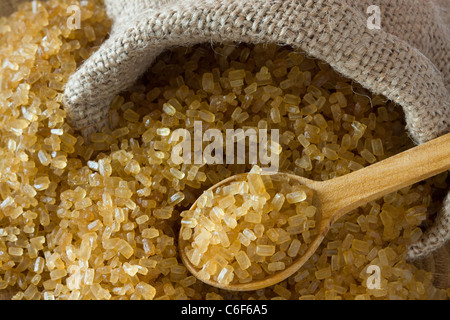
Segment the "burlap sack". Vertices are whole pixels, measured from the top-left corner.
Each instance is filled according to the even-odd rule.
[[[114,21],[110,37],[81,67],[69,80],[65,93],[65,104],[71,124],[86,135],[108,124],[109,105],[114,96],[132,85],[147,69],[161,52],[175,46],[186,46],[209,42],[277,43],[292,46],[328,63],[345,76],[355,80],[375,94],[381,94],[402,106],[406,115],[407,130],[412,138],[418,145],[450,131],[450,103],[449,99],[450,83],[450,1],[444,0],[224,0],[105,0],[108,13]],[[450,196],[447,196],[435,222],[418,242],[410,248],[408,256],[413,260],[435,272],[440,287],[450,287],[449,251],[443,246],[450,237]],[[381,15],[381,29],[372,29],[367,26],[373,17],[367,10],[372,4],[379,7]],[[21,0],[0,0],[7,3],[13,3]]]

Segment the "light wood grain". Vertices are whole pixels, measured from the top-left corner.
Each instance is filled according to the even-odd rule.
[[[385,195],[426,179],[450,169],[450,134],[441,137],[386,159],[382,161],[357,171],[341,177],[320,183],[320,185],[317,190],[322,206],[322,212],[325,219],[329,218],[335,220],[352,210],[357,208],[373,200],[381,198]]]

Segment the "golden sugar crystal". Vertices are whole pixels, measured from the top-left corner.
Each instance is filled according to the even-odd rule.
[[[272,107],[270,111],[270,118],[272,121],[272,122],[277,124],[281,122],[281,116],[279,108],[275,107]]]
[[[210,217],[213,222],[217,224],[220,224],[225,214],[224,210],[218,207],[213,207],[211,211],[210,212]]]
[[[288,218],[288,222],[290,226],[299,226],[306,222],[306,217],[302,215],[296,215]]]
[[[225,209],[229,207],[234,204],[236,200],[234,196],[232,195],[228,195],[222,198],[218,201],[218,207],[222,209]]]
[[[177,110],[172,105],[168,103],[165,103],[163,106],[163,110],[166,114],[170,116],[174,116],[175,115]]]
[[[364,168],[361,164],[354,161],[349,161],[348,168],[353,171],[356,171],[361,169]]]
[[[193,218],[184,218],[181,220],[181,224],[186,227],[189,228],[195,228],[197,225],[197,220]]]
[[[202,215],[202,216],[199,217],[198,221],[201,226],[205,228],[209,231],[214,231],[216,229],[216,225],[207,217]]]
[[[285,299],[289,299],[292,295],[292,292],[286,288],[280,285],[275,285],[273,291],[280,296]]]
[[[238,240],[243,246],[247,247],[251,244],[251,240],[244,234],[243,233],[239,233],[238,236]]]
[[[217,277],[217,282],[224,285],[228,284],[233,280],[234,272],[233,266],[227,265],[220,271],[218,276]]]
[[[275,229],[271,228],[266,231],[266,234],[271,241],[276,242],[277,242],[280,235],[278,231]]]
[[[147,228],[149,229],[144,229],[142,232],[142,237],[150,239],[155,238],[159,236],[159,230],[158,230],[154,228]]]
[[[291,204],[294,203],[298,203],[302,201],[306,200],[307,196],[304,190],[301,191],[293,192],[286,195],[286,201]]]
[[[282,260],[286,257],[286,253],[283,251],[277,251],[274,255],[270,257],[270,261],[272,262],[276,262]]]
[[[255,93],[257,90],[258,86],[259,85],[255,82],[251,84],[246,88],[244,90],[247,95],[249,95]]]
[[[171,167],[170,172],[172,175],[174,177],[179,180],[183,179],[185,177],[185,173],[180,171],[180,170],[173,168],[172,169]]]
[[[34,188],[38,191],[46,190],[49,186],[50,184],[50,180],[48,176],[43,176],[45,177],[40,177],[35,179],[34,182]]]
[[[199,118],[204,121],[207,122],[211,123],[215,121],[215,117],[214,113],[211,112],[206,110],[201,110],[199,113]]]
[[[301,242],[297,239],[293,239],[291,243],[287,252],[288,256],[293,257],[297,256],[297,255],[299,251],[301,246]]]
[[[267,267],[268,269],[268,271],[273,272],[281,271],[285,269],[285,263],[283,262],[271,262],[273,263],[269,263]]]
[[[291,105],[295,105],[298,106],[300,104],[301,100],[302,99],[298,96],[290,94],[286,94],[284,97],[284,102]]]
[[[259,238],[263,236],[265,229],[264,225],[259,223],[260,224],[256,224],[254,228],[254,232],[257,238]]]
[[[251,223],[257,224],[261,223],[262,219],[262,215],[258,212],[249,212],[244,216],[244,220]]]
[[[64,269],[57,269],[59,270],[54,270],[50,272],[50,276],[51,280],[57,280],[62,278],[66,276],[67,275],[67,271]]]
[[[328,267],[319,270],[315,272],[315,277],[318,281],[319,280],[325,279],[331,277],[331,271],[330,267]]]
[[[129,243],[122,239],[120,239],[117,244],[117,250],[127,259],[131,257],[134,252],[133,248],[131,247]]]
[[[223,217],[223,220],[226,225],[230,228],[233,229],[237,226],[237,222],[235,217],[234,216],[227,213],[225,213]]]
[[[371,144],[373,152],[374,155],[379,156],[383,156],[384,154],[384,150],[382,140],[378,138],[379,139],[373,139],[371,140]]]
[[[23,249],[18,247],[11,247],[9,248],[8,249],[8,254],[12,255],[13,256],[22,256],[23,254]]]
[[[260,256],[268,257],[272,256],[275,252],[275,246],[267,245],[258,245],[256,248],[256,254],[258,254]]]
[[[212,92],[214,89],[214,78],[212,73],[204,73],[202,77],[202,87],[204,91],[208,92]]]
[[[369,163],[372,164],[376,162],[377,160],[377,159],[369,150],[365,149],[360,152],[360,153],[363,158]]]
[[[257,174],[248,174],[248,181],[250,193],[256,195],[260,195],[264,193],[266,191],[263,180],[262,181],[261,175]]]
[[[230,246],[230,242],[229,238],[227,234],[223,229],[218,229],[220,230],[214,231],[217,235],[220,241],[220,244],[225,248],[229,247]],[[214,228],[211,229],[215,229],[215,226]]]
[[[51,161],[51,156],[44,150],[40,150],[38,153],[38,158],[42,165],[46,166],[50,165]]]
[[[241,69],[237,70],[233,70],[229,72],[228,77],[230,81],[240,80],[244,79],[245,75],[245,70]]]
[[[239,251],[235,256],[238,263],[241,269],[245,270],[249,268],[251,266],[251,262],[247,255],[244,251]]]
[[[169,204],[174,206],[180,203],[181,202],[185,199],[185,197],[184,193],[180,192],[178,192],[171,196],[168,202]]]
[[[171,132],[169,128],[158,128],[156,131],[156,132],[159,136],[163,136],[164,137],[169,136]]]

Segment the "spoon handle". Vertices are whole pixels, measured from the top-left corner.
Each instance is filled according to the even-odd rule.
[[[331,224],[345,214],[369,202],[413,184],[429,178],[450,169],[450,133],[386,159],[382,161],[344,176],[323,182],[319,196],[321,200],[323,209],[322,216],[324,220],[331,220]]]

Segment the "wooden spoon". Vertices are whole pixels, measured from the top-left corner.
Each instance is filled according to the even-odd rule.
[[[256,290],[277,284],[292,275],[302,267],[318,248],[329,230],[332,224],[344,215],[357,208],[381,197],[436,175],[450,169],[450,133],[431,141],[344,176],[321,182],[311,180],[287,173],[273,173],[296,181],[300,184],[305,185],[315,192],[313,204],[318,210],[316,223],[318,234],[310,244],[305,254],[296,258],[293,263],[284,270],[273,274],[264,279],[244,284],[234,283],[224,285],[212,280],[201,279],[198,274],[200,270],[190,263],[185,252],[186,241],[182,239],[180,231],[179,247],[182,260],[189,271],[200,280],[209,285],[228,290],[237,291],[245,291]],[[210,191],[235,181],[241,181],[246,178],[246,174],[240,174],[224,180],[210,188]],[[197,202],[190,208],[195,210]]]

